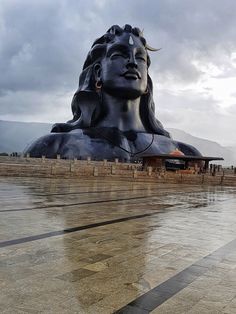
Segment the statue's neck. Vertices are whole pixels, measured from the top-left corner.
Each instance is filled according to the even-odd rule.
[[[132,130],[138,132],[145,132],[145,129],[141,120],[140,115],[140,97],[136,99],[127,99],[119,98],[113,96],[106,93],[103,93],[102,101],[103,105],[102,105],[106,110],[106,115],[103,120],[98,123],[97,127],[113,127],[117,128],[122,131],[127,131]]]

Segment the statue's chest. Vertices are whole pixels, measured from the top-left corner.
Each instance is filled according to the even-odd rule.
[[[97,132],[91,135],[81,132],[68,135],[67,141],[64,142],[62,155],[67,158],[79,158],[86,159],[87,157],[91,157],[91,159],[105,159],[112,160],[116,158],[125,161],[129,161],[134,158],[142,157],[143,154],[150,154],[154,155],[161,154],[166,154],[175,149],[175,146],[171,140],[165,137],[148,133],[119,134],[112,132],[102,133]]]

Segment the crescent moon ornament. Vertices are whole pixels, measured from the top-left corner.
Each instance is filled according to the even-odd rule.
[[[152,51],[158,51],[162,49],[160,48],[157,49],[150,46],[146,44],[145,47],[147,50]],[[144,37],[144,29],[142,29],[142,31],[140,33],[141,36]]]
[[[145,46],[147,50],[152,51],[157,51],[161,50],[161,48],[157,49],[156,48],[152,48],[152,47],[146,44],[146,46]]]

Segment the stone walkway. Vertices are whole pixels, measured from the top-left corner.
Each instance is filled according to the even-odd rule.
[[[176,313],[236,313],[236,187],[178,185],[111,181],[76,179],[2,178],[0,180],[0,197],[1,201],[0,214],[0,254],[1,284],[0,305],[1,313],[95,313]]]

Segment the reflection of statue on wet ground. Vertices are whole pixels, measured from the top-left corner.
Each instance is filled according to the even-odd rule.
[[[54,125],[50,134],[40,138],[30,145],[25,151],[33,157],[39,157],[43,155],[50,158],[56,158],[58,153],[63,158],[85,158],[90,157],[97,160],[118,158],[124,161],[128,161],[135,157],[141,157],[144,153],[149,155],[168,154],[177,149],[181,151],[186,155],[201,155],[194,147],[172,140],[169,134],[155,117],[154,108],[152,81],[148,73],[150,62],[148,50],[154,50],[148,46],[139,29],[126,25],[123,29],[115,25],[110,28],[107,33],[95,41],[85,61],[79,82],[79,87],[72,100],[73,119],[65,123]]]

